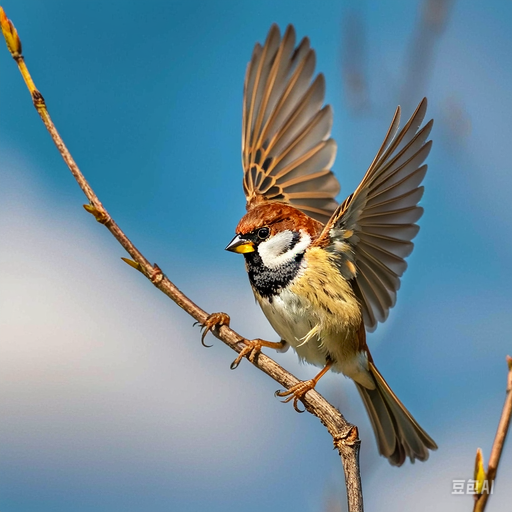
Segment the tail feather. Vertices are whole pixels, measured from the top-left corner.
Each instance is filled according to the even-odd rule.
[[[369,370],[375,382],[375,389],[368,389],[357,383],[355,383],[366,407],[376,438],[380,454],[387,458],[392,465],[401,466],[408,456],[413,463],[417,459],[423,461],[427,460],[429,456],[429,450],[436,450],[437,446],[430,436],[424,431],[393,392],[373,363],[369,361]]]

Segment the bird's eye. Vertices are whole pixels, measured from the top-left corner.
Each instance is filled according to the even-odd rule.
[[[260,228],[257,232],[257,236],[262,240],[263,240],[269,237],[270,231],[268,227],[262,227],[264,228]]]

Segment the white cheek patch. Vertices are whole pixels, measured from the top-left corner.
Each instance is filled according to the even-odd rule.
[[[258,248],[258,252],[265,266],[270,269],[275,269],[293,260],[299,254],[305,251],[311,242],[310,236],[302,230],[300,232],[300,241],[291,249],[288,248],[292,245],[293,237],[293,233],[287,230],[277,234],[269,239],[259,244]]]

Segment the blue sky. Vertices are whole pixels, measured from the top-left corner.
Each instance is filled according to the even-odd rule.
[[[418,72],[409,79],[411,67],[424,54],[412,52],[421,3],[389,1],[375,2],[241,1],[197,2],[83,2],[6,0],[1,3],[21,34],[27,64],[67,145],[110,213],[149,259],[158,263],[171,279],[206,310],[230,312],[235,330],[249,337],[276,338],[252,298],[241,258],[224,251],[244,210],[240,157],[241,102],[244,71],[256,41],[263,41],[272,22],[295,25],[299,37],[308,35],[317,53],[317,69],[326,75],[326,101],[334,106],[334,133],[339,149],[334,168],[342,187],[340,201],[354,189],[378,149],[397,104],[403,104],[406,116],[423,95],[429,96],[429,114],[435,121],[420,233],[390,320],[368,338],[377,365],[400,398],[440,446],[427,463],[395,469],[378,456],[368,421],[351,382],[339,375],[325,377],[318,389],[361,429],[363,482],[367,510],[394,510],[398,492],[403,510],[469,510],[472,497],[451,496],[452,479],[470,478],[477,445],[488,456],[504,398],[506,353],[511,353],[511,195],[512,189],[510,63],[512,5],[506,1],[454,3],[444,31],[436,38],[425,78]],[[6,48],[0,52],[0,262],[0,509],[24,511],[323,510],[330,495],[344,501],[340,464],[326,432],[315,418],[298,414],[272,397],[277,385],[245,363],[235,372],[228,371],[233,354],[218,341],[206,351],[187,317],[119,259],[124,254],[111,237],[82,210],[84,200],[43,127]],[[345,35],[355,16],[362,21],[363,59],[358,61],[367,85],[367,108],[358,110],[350,101],[340,62],[357,50]],[[509,442],[490,507],[507,510],[500,483],[512,479]],[[316,372],[288,353],[275,358],[302,379]]]

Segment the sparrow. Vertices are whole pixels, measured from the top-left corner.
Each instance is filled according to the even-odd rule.
[[[283,36],[274,23],[263,46],[256,44],[246,72],[243,103],[242,142],[243,186],[248,209],[236,228],[236,235],[225,250],[244,255],[246,268],[254,295],[264,314],[281,339],[279,343],[257,340],[245,340],[246,345],[231,367],[237,366],[243,356],[253,358],[265,346],[283,351],[291,346],[302,360],[321,368],[317,376],[277,394],[296,405],[328,370],[341,373],[354,381],[370,418],[380,454],[399,467],[407,457],[424,461],[437,446],[396,396],[377,369],[366,341],[366,332],[373,332],[379,322],[384,322],[395,303],[401,277],[408,266],[404,260],[413,250],[412,240],[420,230],[416,223],[424,211],[418,204],[423,194],[421,183],[428,169],[424,163],[433,142],[427,141],[433,124],[432,119],[421,128],[428,102],[424,98],[400,132],[400,106],[396,111],[383,142],[357,189],[339,205],[335,199],[341,188],[331,169],[337,150],[336,142],[330,137],[333,115],[330,105],[324,105],[325,81],[323,74],[314,75],[315,53],[306,37],[295,47],[296,35],[293,25],[288,26]],[[205,327],[230,323],[226,314],[212,314]]]

